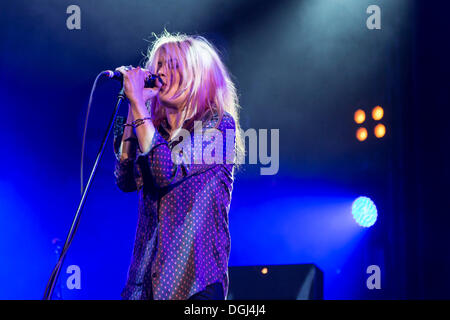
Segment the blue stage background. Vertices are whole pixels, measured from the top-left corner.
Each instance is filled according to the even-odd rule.
[[[98,72],[122,65],[141,63],[152,32],[170,31],[204,35],[217,46],[236,81],[242,107],[242,129],[280,129],[280,171],[274,176],[260,176],[260,165],[245,165],[237,172],[229,218],[232,241],[230,266],[314,263],[324,271],[324,299],[379,299],[449,297],[446,287],[450,282],[445,267],[450,266],[448,240],[444,226],[448,224],[446,190],[449,172],[445,116],[439,111],[448,106],[448,48],[437,34],[431,38],[426,30],[444,34],[449,25],[441,7],[409,1],[375,1],[382,9],[382,30],[368,30],[366,26],[368,0],[240,1],[180,1],[164,2],[131,0],[97,1],[17,1],[0,4],[0,89],[2,117],[2,141],[0,191],[0,299],[40,299],[56,259],[52,239],[65,239],[80,197],[79,169],[82,132],[90,88]],[[137,194],[123,194],[114,184],[112,143],[110,140],[84,208],[79,229],[65,262],[60,278],[63,287],[69,275],[65,271],[70,264],[81,268],[81,290],[63,290],[63,299],[119,299],[130,261],[137,218]],[[85,178],[91,167],[115,102],[119,84],[101,81],[95,94],[88,135]],[[372,134],[373,122],[368,121],[369,139],[361,144],[355,137],[354,111],[361,107],[368,115],[375,105],[383,105],[387,136],[377,141]],[[351,203],[361,195],[371,197],[377,206],[379,217],[375,225],[367,229],[357,225],[351,215]],[[382,290],[368,290],[366,268],[371,265],[381,266]],[[75,3],[81,8],[81,30],[68,30],[66,8]],[[429,283],[422,276],[435,267],[441,270]],[[441,48],[437,54],[419,50],[419,45]],[[429,138],[436,139],[425,155],[421,152]],[[427,206],[436,197],[444,202]],[[439,74],[433,77],[427,63]],[[432,181],[423,166],[431,170]]]

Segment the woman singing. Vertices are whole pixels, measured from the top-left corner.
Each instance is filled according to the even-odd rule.
[[[121,67],[117,69],[123,74],[125,92],[129,102],[128,116],[121,139],[120,147],[116,152],[115,176],[118,187],[125,192],[138,191],[139,216],[132,258],[125,287],[122,293],[122,299],[152,299],[156,300],[177,299],[224,300],[228,291],[228,262],[230,251],[230,241],[228,215],[231,199],[235,161],[241,152],[241,139],[238,115],[238,100],[235,87],[227,70],[213,46],[203,37],[164,33],[153,44],[148,54],[145,68]],[[151,74],[157,74],[161,79],[155,88],[144,88],[145,79]]]

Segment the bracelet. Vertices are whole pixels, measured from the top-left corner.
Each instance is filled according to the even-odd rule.
[[[137,120],[130,122],[132,123],[126,123],[122,125],[124,126],[133,126],[131,127],[136,128],[141,125],[146,121],[144,120],[151,120],[151,117],[146,117],[142,119],[135,119]]]

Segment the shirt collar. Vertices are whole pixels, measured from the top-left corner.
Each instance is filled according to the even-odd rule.
[[[162,136],[167,140],[168,140],[170,136],[169,132],[171,131],[169,129],[170,127],[168,123],[167,118],[164,117],[161,122],[159,128],[159,130]],[[193,129],[194,125],[194,121],[191,120],[193,119],[186,119],[183,123],[182,128],[187,130],[190,131]],[[205,121],[211,117],[211,112],[206,112],[204,116],[202,118],[197,120],[198,121]],[[215,113],[214,116],[217,116],[217,113]]]

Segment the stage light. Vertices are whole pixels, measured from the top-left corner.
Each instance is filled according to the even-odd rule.
[[[385,136],[386,132],[386,127],[382,124],[377,124],[374,129],[374,133],[377,138],[381,138]]]
[[[377,218],[377,209],[374,203],[370,198],[361,196],[357,198],[352,205],[352,214],[354,219],[360,226],[365,227],[371,227],[376,222]]]
[[[382,107],[380,106],[376,106],[372,111],[372,118],[376,121],[378,121],[382,119],[384,115],[384,111]]]
[[[268,273],[268,269],[269,268],[265,267],[261,269],[261,273],[265,275],[266,274]]]
[[[362,127],[358,128],[358,129],[356,133],[356,136],[359,141],[363,141],[367,139],[368,135],[367,129],[363,127]]]
[[[364,122],[366,118],[365,112],[363,110],[359,109],[354,113],[354,121],[358,124],[360,124]]]

